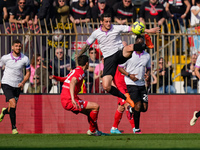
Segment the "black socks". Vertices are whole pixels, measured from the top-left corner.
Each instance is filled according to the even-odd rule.
[[[3,112],[4,116],[6,114],[9,114],[8,109],[7,107]]]
[[[135,129],[139,129],[140,116],[140,112],[134,110],[134,119],[135,125]]]
[[[12,129],[16,129],[16,112],[15,114],[16,108],[10,108],[10,117],[12,128]]]
[[[125,100],[126,100],[126,96],[119,91],[118,89],[113,86],[112,85],[110,90],[109,93],[113,95],[121,98]]]
[[[197,119],[200,115],[200,111],[196,113],[196,114]]]

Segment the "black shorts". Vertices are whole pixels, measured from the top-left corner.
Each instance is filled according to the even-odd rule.
[[[15,98],[15,99],[17,102],[21,91],[21,88],[18,88],[12,87],[9,85],[5,84],[1,84],[2,88],[3,91],[5,96],[6,96],[6,102],[9,102],[10,99]]]
[[[129,58],[125,58],[123,55],[122,50],[117,51],[115,54],[114,54],[104,59],[104,63],[103,76],[108,75],[112,75],[114,79],[115,74],[118,64],[122,64],[126,62]]]
[[[135,103],[139,101],[141,101],[147,103],[148,103],[148,98],[147,91],[145,86],[128,85],[127,86],[128,93],[129,93],[131,98],[134,102]]]

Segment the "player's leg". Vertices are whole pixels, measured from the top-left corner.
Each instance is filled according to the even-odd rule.
[[[2,121],[5,115],[5,114],[9,114],[8,109],[9,108],[4,108],[6,107],[2,108],[2,110],[0,116],[0,123]]]
[[[105,75],[107,76],[103,76],[102,80],[102,84],[104,89],[105,90],[109,93],[113,95],[123,99],[131,105],[131,107],[134,107],[134,103],[131,99],[128,93],[124,94],[120,92],[117,88],[111,85],[112,83],[112,79],[114,78],[110,75]]]
[[[135,106],[132,110],[132,111],[134,114],[134,122],[135,124],[134,133],[139,134],[137,133],[141,133],[141,131],[139,127],[140,120],[140,116],[141,102],[142,98],[140,92],[139,86],[133,85],[127,85],[127,88],[131,98],[132,99],[134,100]]]
[[[141,104],[142,106],[141,101],[139,101],[135,103],[135,106],[133,111],[134,113],[134,117],[135,127],[133,132],[137,134],[140,134],[141,132],[140,127],[139,129],[140,119],[140,114]]]
[[[97,103],[93,102],[87,102],[87,104],[84,110],[81,111],[81,113],[85,114],[88,118],[88,122],[90,126],[88,131],[87,132],[88,135],[101,135],[101,132],[97,131],[99,130],[98,127],[97,122],[99,110],[99,105]]]
[[[117,109],[115,113],[114,122],[112,127],[110,131],[112,134],[120,134],[122,133],[118,130],[118,126],[122,118],[123,113],[125,109],[125,107],[119,104]]]
[[[8,110],[10,115],[10,117],[12,128],[12,134],[18,134],[18,132],[16,128],[16,106],[17,104],[15,98],[13,98],[9,100],[9,106]]]
[[[125,106],[126,114],[128,120],[131,125],[132,129],[136,128],[135,127],[134,117],[134,113],[133,113],[131,108],[131,112],[128,110],[132,107],[127,103],[125,103],[124,106]]]
[[[190,121],[190,126],[196,125],[195,124],[197,120],[200,115],[200,111],[196,111],[193,113],[193,117]]]
[[[111,94],[115,96],[119,97],[123,99],[126,99],[125,95],[119,91],[116,87],[112,86],[112,82],[113,78],[112,75],[105,75],[107,76],[103,76],[102,81],[102,85],[104,89],[105,90]]]
[[[124,47],[123,52],[123,56],[126,58],[130,58],[134,50],[135,51],[142,51],[146,49],[147,47],[151,49],[155,47],[154,46],[149,35],[147,34],[145,34],[145,40],[146,44],[140,43],[131,44],[129,45]]]

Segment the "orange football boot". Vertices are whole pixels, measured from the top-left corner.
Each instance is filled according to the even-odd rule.
[[[132,99],[130,97],[129,93],[125,93],[124,95],[126,96],[126,102],[129,103],[132,108],[134,108],[134,103]]]
[[[154,46],[149,35],[147,34],[145,34],[145,36],[146,46],[151,49],[155,47]]]

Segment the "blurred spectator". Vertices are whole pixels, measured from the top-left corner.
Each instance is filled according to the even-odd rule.
[[[184,80],[184,85],[183,85],[185,93],[197,93],[197,88],[198,80],[199,80],[197,76],[195,74],[195,66],[197,58],[197,54],[195,53],[196,54],[191,54],[191,62],[189,64],[185,65],[184,66],[181,71],[181,76],[183,76]]]
[[[28,22],[29,24],[33,21],[28,20],[30,19],[31,11],[30,6],[29,8],[26,4],[26,1],[24,0],[17,0],[17,6],[14,6],[11,10],[9,14],[10,14],[9,20],[12,24],[11,25],[12,28],[11,29],[9,25],[6,30],[10,35],[12,29],[12,33],[13,32],[17,30],[18,27],[18,29],[22,28],[22,24],[23,26],[23,28],[28,28],[32,31],[38,33],[39,33],[40,30],[38,26],[34,26],[34,28],[32,25],[28,26]],[[17,22],[17,26],[16,28],[16,24]]]
[[[17,5],[17,0],[6,0],[7,5],[7,9],[8,13],[12,10],[11,9]]]
[[[71,58],[71,61],[69,56],[65,57],[64,56],[64,52],[62,48],[57,48],[55,52],[55,57],[53,63],[51,60],[50,66],[52,70],[53,68],[54,75],[57,76],[64,77],[68,75],[70,71],[76,67],[75,63]],[[60,82],[60,87],[59,85],[58,89],[60,93],[62,89],[63,82]]]
[[[53,24],[55,23],[55,13],[56,15],[55,11],[56,12],[54,7],[53,6],[53,1],[55,0],[41,0],[41,5],[39,9],[39,12],[35,15],[34,24],[38,24],[38,18],[40,21],[40,23],[44,32],[46,32],[45,25],[45,20],[47,24],[47,27],[50,27],[50,18]]]
[[[157,79],[154,68],[154,62],[152,62],[151,65],[151,70],[152,68],[151,74],[149,78],[150,79],[146,81],[147,91],[149,93],[156,93],[157,89],[156,91],[157,85]]]
[[[159,3],[158,0],[150,0],[145,2],[144,2],[140,8],[139,17],[140,15],[139,20],[145,24],[145,21],[148,25],[149,21],[154,24],[154,21],[155,19],[159,26],[162,25],[165,20],[165,19],[167,16],[165,9],[162,4]]]
[[[3,19],[6,20],[8,16],[7,7],[6,9],[7,4],[6,6],[6,1],[4,0],[0,0],[0,24],[4,23],[3,22]]]
[[[175,0],[169,0],[166,5],[166,7],[165,9],[168,15],[173,21],[174,24],[171,25],[171,33],[173,33],[176,31],[173,31],[173,25],[175,28],[175,30],[178,30],[182,32],[183,33],[185,33],[187,25],[186,22],[186,18],[188,13],[189,13],[191,5],[190,4],[188,0],[179,0],[173,1]],[[185,37],[183,36],[182,40],[182,44],[183,52],[185,52],[187,45],[186,47],[185,41]],[[171,39],[172,41],[174,37],[172,35]],[[173,49],[175,48],[174,45],[174,41],[173,44]],[[179,29],[179,25],[180,23],[180,27]],[[179,24],[178,22],[179,20]],[[185,26],[186,24],[186,28]]]
[[[90,7],[86,4],[86,0],[80,0],[77,2],[73,2],[70,8],[70,19],[73,23],[77,24],[88,22],[90,22],[91,14]]]
[[[172,84],[172,77],[173,69],[170,62],[168,62],[168,66],[166,67],[164,60],[161,56],[159,59],[159,93],[176,93],[176,89],[175,88]],[[155,74],[157,73],[156,71]]]
[[[56,11],[57,11],[56,17],[59,23],[60,22],[66,23],[68,18],[69,18],[69,6],[65,5],[65,0],[57,0],[58,2],[58,7],[56,7]]]
[[[17,6],[14,6],[12,10],[11,8],[10,15],[9,21],[12,23],[14,23],[23,24],[28,23],[28,21],[30,17],[30,8],[25,5],[26,4],[26,0],[18,0],[17,2]]]
[[[197,27],[200,23],[200,0],[196,0],[196,6],[192,6],[191,9],[191,19],[190,20],[191,26],[196,26],[197,24]]]
[[[28,89],[27,88],[27,93],[41,93],[41,90],[40,79],[38,75],[34,75],[33,79],[33,83],[30,83]]]
[[[114,14],[114,21],[115,21],[119,24],[126,24],[128,22],[132,22],[133,20],[133,23],[136,19],[136,15],[137,16],[135,7],[132,5],[132,1],[130,0],[122,0],[122,2],[117,3],[113,6]]]
[[[97,22],[97,18],[99,23],[100,22],[100,18],[102,14],[107,13],[111,14],[111,15],[113,19],[113,11],[112,7],[110,7],[106,4],[106,0],[98,0],[98,1],[97,5],[94,6],[91,11],[91,15],[93,20],[93,22]]]
[[[50,75],[50,71],[49,62],[45,60],[42,61],[42,66],[36,69],[36,74],[39,76],[42,87],[41,86],[42,90],[42,93],[49,93],[51,89],[52,85],[52,82],[50,78],[49,79]]]
[[[94,73],[95,67],[99,64],[99,60],[97,59],[96,58],[96,49],[94,48],[90,48],[89,51],[89,70],[88,68],[89,72],[89,80],[88,82],[88,77],[86,80],[86,84],[87,90],[88,92],[88,84],[89,86],[89,92],[90,94],[93,86],[93,83]],[[88,76],[86,75],[87,78]]]
[[[101,77],[103,74],[104,63],[104,59],[102,55],[101,62],[101,63],[97,65],[96,66],[94,72],[94,77],[95,79],[100,78],[101,78]]]
[[[36,54],[36,58],[35,56],[32,57],[30,66],[31,68],[30,82],[31,83],[33,83],[33,78],[35,74],[35,70],[40,67],[41,63],[41,58],[40,54]]]
[[[106,4],[110,7],[113,7],[114,5],[115,4],[122,1],[123,0],[106,0]]]
[[[101,62],[101,63],[97,65],[96,66],[94,71],[95,85],[95,92],[93,92],[94,88],[92,88],[92,93],[105,93],[105,92],[102,85],[102,79],[104,64],[104,59],[102,55]]]

